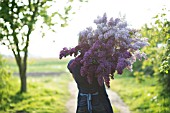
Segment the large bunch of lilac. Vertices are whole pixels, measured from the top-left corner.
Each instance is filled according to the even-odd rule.
[[[69,55],[72,56],[74,53],[75,59],[71,66],[75,66],[78,62],[82,65],[80,70],[81,76],[87,77],[87,81],[92,84],[93,78],[97,79],[99,84],[101,85],[105,82],[106,86],[110,87],[110,78],[114,78],[113,77],[116,71],[118,74],[122,74],[124,69],[126,68],[132,71],[132,66],[133,64],[136,60],[137,59],[141,60],[142,58],[146,58],[146,54],[140,51],[141,48],[148,45],[147,38],[143,38],[137,30],[130,28],[128,28],[127,23],[124,19],[117,18],[115,19],[111,18],[107,20],[106,12],[102,17],[99,17],[93,21],[97,25],[96,29],[93,29],[90,27],[84,30],[79,33],[79,38],[80,40],[78,45],[74,48],[63,48],[60,53],[60,59]]]

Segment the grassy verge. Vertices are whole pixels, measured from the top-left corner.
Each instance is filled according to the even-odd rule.
[[[140,82],[142,83],[137,82],[135,78],[127,76],[119,76],[119,75],[115,77],[115,80],[112,80],[111,85],[111,89],[117,92],[129,107],[132,112],[133,113],[168,113],[168,112],[170,109],[168,106],[168,105],[170,106],[168,98],[166,98],[166,99],[159,96],[159,89],[157,79],[153,78],[148,78],[144,80],[146,81]]]
[[[38,77],[28,77],[28,92],[23,94],[18,93],[20,87],[19,84],[19,78],[15,76],[11,78],[11,89],[9,93],[10,94],[10,98],[6,101],[7,102],[1,103],[1,106],[0,113],[16,113],[14,112],[21,113],[65,113],[66,111],[66,109],[65,104],[68,99],[70,95],[68,91],[68,83],[71,79],[72,81],[71,77],[68,77],[68,75],[60,75],[62,76]]]
[[[116,107],[112,105],[112,110],[113,108],[114,113],[120,113],[120,110],[116,108]]]

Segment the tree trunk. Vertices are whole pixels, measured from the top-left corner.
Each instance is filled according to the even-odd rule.
[[[19,66],[19,68],[20,72],[19,70],[20,74],[20,79],[21,83],[20,90],[21,93],[26,92],[27,92],[27,83],[26,70],[26,66],[24,65],[23,65]]]
[[[27,83],[26,74],[22,74],[24,75],[20,75],[21,84],[20,91],[21,93],[26,92],[27,92]]]

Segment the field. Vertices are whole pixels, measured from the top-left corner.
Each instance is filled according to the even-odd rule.
[[[67,69],[67,64],[70,59],[57,60],[59,59],[28,59],[28,75],[27,79],[28,83],[28,92],[23,94],[18,93],[20,88],[20,82],[19,77],[17,74],[17,67],[15,63],[14,59],[7,58],[7,64],[12,71],[16,75],[12,75],[10,79],[10,84],[11,86],[9,92],[8,91],[9,98],[8,98],[0,104],[0,113],[30,113],[66,113],[67,111],[65,105],[70,96],[68,89],[68,85],[69,81],[73,80],[69,73]],[[159,83],[157,79],[152,77],[147,77],[143,79],[140,83],[136,78],[132,76],[120,75],[115,75],[115,79],[111,81],[111,89],[119,94],[124,101],[129,107],[132,113],[168,113],[170,110],[169,106],[170,106],[169,98],[163,98],[159,96],[160,91]],[[119,113],[118,109],[114,108],[115,113]]]
[[[51,58],[47,59],[49,58],[44,59],[46,58],[30,58],[29,60],[28,58],[28,63],[27,70],[28,74],[30,72],[61,72],[65,71],[63,72],[67,71],[66,68],[67,65],[66,65],[69,59],[64,59],[60,60],[56,58],[57,59]],[[18,70],[15,60],[12,58],[8,58],[7,61],[7,66],[8,64],[13,72],[18,72]]]

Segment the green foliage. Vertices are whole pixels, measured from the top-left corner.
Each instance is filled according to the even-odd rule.
[[[144,25],[141,29],[141,33],[143,37],[147,37],[150,44],[149,46],[143,48],[142,51],[145,52],[148,58],[147,60],[139,61],[135,62],[133,66],[133,70],[135,70],[131,73],[125,73],[126,75],[130,75],[129,74],[135,77],[140,82],[144,80],[144,77],[142,77],[143,75],[146,76],[158,76],[159,74],[159,68],[161,64],[161,60],[163,55],[164,55],[166,42],[170,37],[170,21],[168,20],[167,13],[170,13],[164,8],[163,8],[161,13],[157,15],[153,18],[154,23]]]
[[[56,11],[54,10],[50,12],[52,4],[56,4],[54,0],[30,0],[26,1],[18,0],[19,1],[12,0],[14,1],[8,0],[4,0],[0,1],[0,39],[4,39],[1,43],[6,45],[13,51],[14,55],[18,58],[22,56],[21,52],[22,53],[26,52],[29,45],[29,39],[30,35],[35,28],[35,23],[37,26],[41,26],[41,28],[45,27],[49,27],[53,32],[55,30],[51,28],[56,24],[61,24],[61,26],[66,25],[68,20],[68,15],[71,13],[72,5],[69,4],[67,7],[67,3],[64,7],[63,5],[63,10],[65,10],[65,13],[59,12],[58,10]],[[58,18],[55,16],[57,16],[64,22],[53,22],[54,18]],[[36,24],[36,23],[38,20],[43,23],[39,24]]]
[[[170,96],[170,38],[167,42],[167,44],[166,51],[163,57],[161,66],[160,67],[160,74],[159,79],[163,87],[162,88],[162,92],[160,93],[164,95],[162,96],[168,95],[166,96]]]
[[[5,103],[3,102],[9,101],[9,96],[10,84],[10,80],[11,74],[8,70],[10,69],[6,68],[8,67],[4,65],[5,60],[3,59],[1,55],[0,56],[0,103]],[[0,104],[0,109],[2,107]]]
[[[154,77],[146,77],[144,81],[139,83],[139,82],[136,81],[136,78],[127,76],[115,76],[115,78],[111,83],[111,89],[117,92],[121,97],[124,101],[129,107],[132,113],[169,113],[170,109],[169,107],[170,105],[170,101],[168,95],[166,98],[159,95],[161,87],[159,86],[158,79]]]
[[[166,42],[170,37],[170,22],[167,17],[167,13],[169,13],[164,7],[162,10],[163,12],[155,16],[153,19],[155,23],[151,23],[149,27],[149,25],[145,25],[141,30],[141,32],[143,36],[148,38],[150,44],[151,45],[147,47],[142,50],[148,55],[148,60],[144,61],[143,61],[142,65],[142,69],[143,69],[145,75],[156,76],[160,75],[159,74],[159,69],[161,62],[162,57],[165,51],[164,46],[165,48]]]

